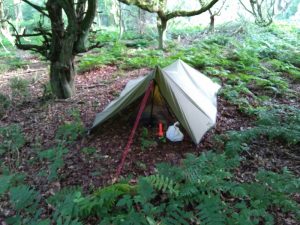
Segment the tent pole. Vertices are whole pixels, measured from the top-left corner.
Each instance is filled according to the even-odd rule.
[[[117,180],[120,175],[125,162],[126,156],[128,155],[130,148],[131,144],[132,144],[136,129],[137,129],[140,119],[145,107],[150,94],[153,89],[154,83],[153,85],[153,81],[150,81],[149,87],[147,89],[141,103],[136,119],[134,125],[132,129],[126,146],[123,152],[120,164],[118,165],[114,180],[113,181],[113,182],[117,181]]]

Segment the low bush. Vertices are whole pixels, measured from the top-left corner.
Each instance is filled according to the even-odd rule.
[[[263,170],[257,171],[254,182],[239,183],[235,181],[233,174],[234,169],[239,165],[241,159],[237,156],[229,158],[224,154],[218,154],[211,152],[207,152],[198,157],[194,155],[189,155],[185,158],[180,167],[163,164],[158,165],[158,174],[147,177],[141,177],[136,185],[120,183],[103,188],[86,197],[78,193],[74,200],[76,209],[72,218],[80,218],[84,219],[96,216],[101,224],[198,224],[256,224],[261,223],[274,224],[274,216],[271,209],[279,206],[284,212],[290,212],[299,217],[298,203],[290,197],[297,192],[300,184],[300,180],[296,178],[286,169],[278,174]],[[285,185],[286,181],[290,185]]]
[[[30,96],[29,85],[29,81],[25,79],[18,77],[14,77],[10,79],[10,86],[12,93],[12,97],[15,99],[21,100],[21,101],[25,100]]]
[[[1,119],[3,115],[4,115],[6,111],[10,106],[11,105],[11,101],[7,95],[0,93],[0,119]]]
[[[9,153],[13,154],[18,151],[19,151],[21,147],[25,144],[25,139],[24,135],[20,126],[16,124],[12,124],[12,125],[1,127],[0,128],[0,155]]]
[[[226,154],[235,155],[239,153],[244,150],[248,150],[248,144],[252,141],[261,137],[265,137],[271,140],[279,140],[289,145],[297,145],[300,141],[300,112],[297,108],[289,107],[277,108],[279,109],[267,110],[260,110],[256,113],[258,114],[258,119],[255,126],[246,130],[242,131],[231,131],[227,133],[224,137],[225,139],[229,139],[226,143],[225,148]]]

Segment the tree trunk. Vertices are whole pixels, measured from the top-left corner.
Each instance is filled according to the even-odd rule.
[[[70,97],[74,95],[75,91],[74,80],[76,72],[75,73],[74,61],[74,57],[73,57],[69,59],[67,63],[63,64],[58,61],[52,62],[51,61],[50,70],[50,82],[53,94],[54,93],[58,99],[65,99]]]
[[[2,34],[11,44],[13,47],[15,44],[15,38],[11,35],[6,22],[4,21],[7,19],[5,14],[4,7],[4,0],[0,0],[0,34]],[[9,52],[2,43],[1,44],[7,53],[8,52]]]
[[[0,25],[1,29],[6,30],[6,23],[4,22],[5,18],[4,9],[3,3],[4,4],[3,0],[0,0]]]
[[[145,16],[145,11],[140,9],[139,7],[138,16],[139,14],[138,26],[139,30],[139,34],[142,35],[144,34],[145,18],[146,14]]]
[[[210,18],[210,23],[208,31],[208,33],[214,33],[215,21],[215,15],[211,15]]]
[[[167,27],[167,20],[163,18],[157,17],[157,21],[158,35],[158,40],[159,44],[158,48],[162,50],[164,49],[165,32],[165,31]]]
[[[118,2],[118,15],[119,19],[118,17],[119,21],[119,39],[121,40],[123,36],[124,31],[124,27],[123,14],[122,6],[120,2]]]
[[[14,4],[15,20],[16,28],[19,32],[20,30],[20,22],[22,21],[23,17],[21,7],[21,0],[14,0]]]
[[[70,31],[70,34],[65,36],[64,39],[57,42],[54,42],[55,44],[54,48],[56,49],[56,57],[52,57],[50,61],[51,61],[50,68],[50,80],[52,91],[57,97],[57,98],[64,99],[68,98],[74,95],[75,93],[74,79],[76,73],[74,63],[74,58],[75,58],[73,50],[76,38],[75,32]]]

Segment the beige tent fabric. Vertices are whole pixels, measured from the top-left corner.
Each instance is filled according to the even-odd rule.
[[[160,92],[175,115],[177,119],[182,125],[190,136],[195,144],[198,144],[203,136],[216,122],[217,108],[217,102],[216,95],[220,87],[219,85],[213,82],[207,77],[180,60],[178,60],[167,67],[162,69],[158,68],[151,74],[141,78],[138,78],[129,82],[118,98],[111,102],[102,112],[97,115],[93,125],[92,130],[127,107],[144,93],[149,85],[150,81],[154,79],[156,84],[158,87]]]
[[[91,130],[92,131],[98,127],[101,124],[106,121],[110,118],[114,116],[119,112],[124,109],[132,103],[141,96],[142,96],[148,87],[150,82],[153,78],[155,74],[151,74],[144,77],[140,77],[136,79],[132,80],[129,81],[122,92],[121,92],[119,97],[111,102],[106,107],[102,112],[97,114],[92,127]]]

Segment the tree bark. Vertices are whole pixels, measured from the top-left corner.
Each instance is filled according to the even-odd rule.
[[[0,0],[0,23],[1,29],[5,29],[4,30],[6,29],[6,25],[4,21],[5,19],[4,8],[3,4],[4,4],[3,0]]]
[[[57,61],[55,62],[51,62],[50,69],[50,81],[52,92],[55,93],[56,97],[60,99],[65,99],[70,97],[74,95],[75,91],[74,80],[75,77],[74,58],[71,58],[67,64],[61,64],[61,63]]]
[[[21,1],[19,0],[14,0],[14,4],[15,20],[16,28],[19,32],[20,30],[20,22],[22,21],[23,17],[21,7]]]
[[[118,20],[119,30],[119,39],[121,40],[123,36],[124,31],[124,27],[123,14],[122,6],[120,2],[118,2],[118,15],[119,19],[118,17],[119,22]]]
[[[50,53],[50,82],[52,91],[56,96],[57,98],[64,99],[71,97],[75,93],[74,80],[75,76],[74,57],[76,53],[74,51],[75,44],[78,39],[77,34],[78,30],[74,22],[69,19],[69,23],[67,28],[65,31],[63,20],[62,11],[62,7],[54,0],[49,0],[47,5],[47,9],[51,20],[52,36]]]
[[[144,34],[145,18],[145,11],[140,9],[140,7],[138,11],[139,18],[138,22],[139,34],[142,35]]]
[[[60,99],[65,99],[70,97],[74,95],[75,93],[74,79],[76,74],[75,70],[74,61],[75,55],[73,51],[76,39],[76,34],[72,30],[69,34],[65,34],[65,37],[54,43],[57,44],[53,47],[57,50],[56,53],[57,57],[53,57],[49,60],[51,61],[50,68],[50,82],[53,93]]]
[[[70,98],[75,92],[74,82],[75,74],[74,59],[77,54],[86,52],[93,48],[102,47],[99,43],[88,45],[88,35],[97,11],[97,0],[47,0],[44,6],[37,5],[30,0],[21,0],[24,2],[28,4],[45,17],[49,18],[51,26],[51,32],[40,25],[38,32],[31,34],[19,34],[16,31],[16,46],[21,49],[26,50],[32,50],[38,52],[43,55],[46,59],[50,61],[50,82],[53,94],[54,94],[59,98]],[[32,37],[37,35],[45,40],[40,44],[30,44],[22,43],[21,38],[24,37]],[[19,2],[20,0],[14,0],[15,2]]]
[[[215,21],[215,14],[210,11],[212,10],[208,10],[210,15],[210,25],[209,26],[208,33],[214,33]]]
[[[157,19],[158,36],[158,40],[159,44],[158,48],[161,50],[165,49],[164,48],[165,35],[165,31],[167,27],[167,20],[164,18],[158,16]]]

